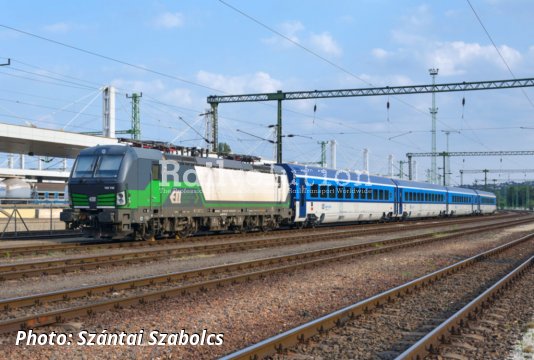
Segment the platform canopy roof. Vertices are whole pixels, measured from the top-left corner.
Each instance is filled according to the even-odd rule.
[[[114,138],[107,138],[98,136],[75,133],[59,130],[45,129],[41,128],[0,123],[0,152],[31,155],[45,156],[67,158],[75,158],[82,149],[98,145],[104,145],[117,144],[118,140]]]

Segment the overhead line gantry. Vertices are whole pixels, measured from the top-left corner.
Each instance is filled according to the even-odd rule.
[[[297,100],[327,98],[357,97],[366,96],[403,95],[442,92],[451,92],[515,88],[530,87],[534,87],[534,78],[471,82],[463,82],[405,86],[394,86],[330,90],[298,91],[287,92],[279,91],[272,93],[264,93],[233,95],[212,95],[207,97],[207,101],[211,106],[213,119],[212,124],[214,141],[212,151],[217,151],[218,105],[222,103],[249,102],[278,101],[277,112],[277,162],[282,163],[282,101],[287,100]]]
[[[534,151],[487,151],[483,152],[439,152],[431,153],[433,152],[421,153],[406,153],[406,157],[408,158],[409,174],[409,179],[412,180],[412,157],[420,157],[443,156],[443,178],[445,179],[445,171],[446,158],[452,156],[459,156],[463,157],[472,156],[515,156],[534,155]]]
[[[486,188],[487,184],[487,174],[490,173],[507,174],[522,173],[526,174],[527,173],[534,173],[534,169],[467,169],[465,170],[459,170],[460,176],[460,184],[463,185],[463,174],[473,174],[484,173],[484,185]]]

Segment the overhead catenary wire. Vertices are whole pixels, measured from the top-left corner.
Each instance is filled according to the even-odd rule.
[[[126,61],[102,54],[76,46],[42,36],[9,26],[4,24],[0,24],[0,27],[32,37],[81,52],[110,61],[131,67],[140,70],[148,72],[164,77],[206,89],[213,91],[220,92],[220,90],[198,83],[179,77],[156,70],[147,67],[136,65]]]
[[[496,45],[496,44],[477,12],[473,6],[470,0],[466,0],[468,4],[485,33],[495,49],[503,63],[504,63],[509,72],[512,76],[515,80],[517,78],[511,69],[508,63]],[[534,107],[534,103],[530,98],[524,89],[520,88],[520,89],[532,107]]]

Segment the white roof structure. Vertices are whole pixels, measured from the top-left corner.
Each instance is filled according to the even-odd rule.
[[[16,125],[4,124],[0,123],[0,152],[67,158],[75,158],[82,149],[98,145],[104,145],[117,144],[118,140],[114,138],[109,138],[63,131]]]

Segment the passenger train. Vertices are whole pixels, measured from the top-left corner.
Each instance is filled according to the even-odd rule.
[[[62,212],[60,218],[71,228],[82,228],[87,235],[98,237],[149,239],[174,235],[184,236],[201,231],[273,229],[283,226],[312,226],[327,223],[373,221],[491,213],[496,212],[496,197],[493,193],[368,175],[353,172],[292,164],[256,164],[228,159],[182,155],[148,148],[120,145],[90,147],[81,151],[74,165],[68,184],[70,207]]]

